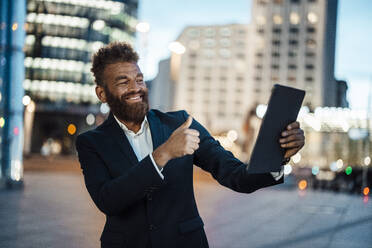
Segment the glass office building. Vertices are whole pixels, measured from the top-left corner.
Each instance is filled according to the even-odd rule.
[[[28,0],[27,4],[25,52],[25,76],[24,87],[26,95],[23,100],[26,107],[25,112],[25,154],[33,152],[70,154],[74,152],[74,137],[80,132],[100,123],[108,111],[108,107],[100,105],[95,93],[95,84],[90,71],[92,54],[103,45],[113,41],[126,41],[134,44],[137,19],[138,0],[107,1],[103,0]]]

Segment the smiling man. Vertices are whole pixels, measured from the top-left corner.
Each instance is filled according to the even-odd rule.
[[[222,147],[219,142],[212,137],[206,129],[183,110],[165,113],[154,109],[149,110],[148,93],[141,71],[137,64],[138,56],[128,43],[113,43],[100,49],[93,57],[92,71],[96,82],[96,93],[100,101],[108,104],[111,111],[106,121],[95,129],[78,135],[76,146],[87,190],[96,205],[106,216],[106,222],[101,237],[101,246],[106,248],[110,247],[153,248],[172,248],[209,247],[203,226],[203,222],[198,213],[193,190],[193,164],[210,173],[220,184],[238,192],[249,193],[261,188],[282,183],[284,173],[247,174],[246,165]],[[289,125],[280,142],[282,147],[286,148],[285,158],[288,159],[303,147],[305,139],[297,121]]]

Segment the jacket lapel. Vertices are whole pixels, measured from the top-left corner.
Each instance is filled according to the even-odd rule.
[[[117,144],[120,148],[120,149],[126,156],[130,161],[132,165],[136,165],[139,162],[135,154],[133,149],[128,140],[124,132],[116,121],[112,113],[110,112],[109,116],[103,125],[108,125],[109,138],[114,139]],[[164,142],[164,131],[160,121],[152,109],[148,111],[146,116],[149,123],[151,135],[153,146],[153,151],[160,145]]]
[[[119,125],[115,119],[112,113],[110,111],[110,113],[107,120],[106,119],[107,124],[110,124],[108,129],[109,131],[109,138],[112,138],[117,144],[122,152],[123,152],[133,165],[137,164],[138,160],[131,145],[130,144],[124,132]]]
[[[151,109],[147,114],[147,119],[149,123],[151,134],[153,146],[153,150],[154,150],[164,142],[164,131],[163,126],[160,121],[160,120],[153,110]]]

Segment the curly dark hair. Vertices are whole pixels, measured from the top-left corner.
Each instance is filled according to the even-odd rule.
[[[120,62],[133,62],[137,63],[139,58],[138,54],[134,50],[130,44],[125,42],[113,42],[99,49],[92,57],[92,66],[91,71],[94,76],[96,84],[103,87],[105,86],[102,79],[104,68],[109,64]]]

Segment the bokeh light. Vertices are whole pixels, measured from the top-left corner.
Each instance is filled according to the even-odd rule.
[[[73,124],[69,124],[67,130],[70,135],[74,135],[76,132],[76,126]]]
[[[353,167],[349,166],[345,169],[345,173],[348,175],[350,175],[352,172],[352,168]]]
[[[305,180],[301,180],[298,184],[298,188],[301,190],[305,190],[307,187],[307,181]]]
[[[95,116],[91,113],[87,115],[86,119],[86,123],[89,125],[93,125],[95,122]]]
[[[2,116],[0,119],[0,128],[3,128],[5,124],[5,120]]]
[[[369,187],[365,187],[363,190],[363,195],[367,196],[370,192],[370,191]]]

